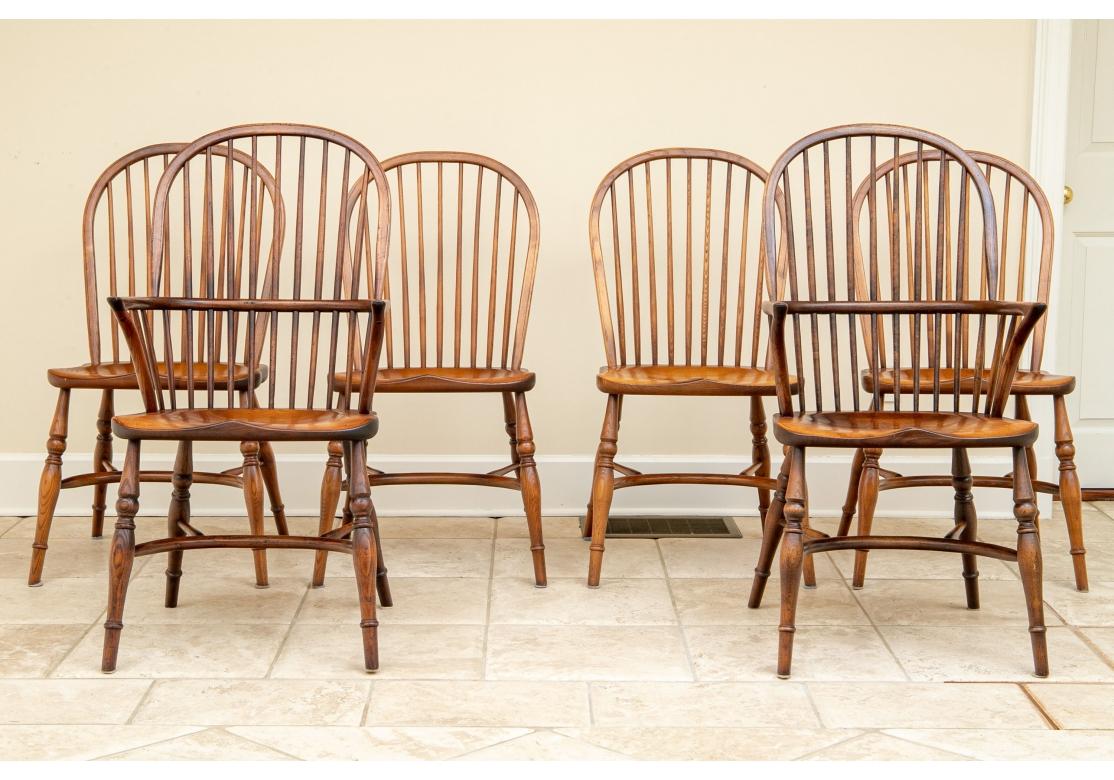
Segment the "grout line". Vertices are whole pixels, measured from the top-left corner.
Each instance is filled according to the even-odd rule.
[[[446,757],[447,760],[456,760],[478,752],[528,736],[534,733],[538,733],[549,729],[544,729],[528,728],[526,734],[516,734],[489,744],[467,750],[458,754]],[[511,728],[527,728],[525,727],[508,727]]]
[[[210,727],[224,733],[235,739],[240,739],[261,747],[271,750],[296,761],[305,761],[305,759],[290,753],[278,747],[265,743],[259,741],[248,736],[233,733],[228,731],[229,725],[217,727]],[[252,724],[234,724],[231,728],[246,727],[250,727]],[[324,728],[332,728],[328,726]]]
[[[835,562],[831,558],[831,553],[823,553],[829,557],[829,563],[835,567],[835,571],[839,576],[840,580],[847,589],[856,604],[858,604],[862,614],[866,615],[871,627],[891,657],[901,671],[901,674],[905,675],[907,682],[914,682],[908,671],[890,645],[886,640],[874,618],[863,604],[859,596],[854,590],[846,575],[839,566],[835,566]]]
[[[791,759],[793,761],[801,761],[834,748],[848,743],[875,731],[876,730],[868,730],[856,729],[856,733],[850,735],[833,743],[804,753]]]
[[[184,737],[196,735],[208,731],[212,727],[200,726],[183,726],[186,728],[192,728],[196,730],[164,739],[157,740],[147,743],[130,747],[122,750],[118,750],[96,756],[93,760],[102,760],[113,757],[127,754],[128,753],[140,749],[168,743]]]
[[[494,590],[494,572],[497,548],[499,518],[493,518],[493,526],[490,551],[487,594],[481,657],[480,680],[488,681],[488,652]]]
[[[1052,716],[1029,687],[1027,683],[1017,683],[1018,686],[1050,728],[1057,731],[1062,730],[1062,726],[1056,718]]]
[[[103,610],[95,620],[88,625],[85,630],[78,639],[68,651],[62,655],[58,662],[51,666],[44,674],[44,678],[63,679],[68,678],[54,678],[53,676],[64,663],[77,649],[94,630],[100,626],[103,627],[100,619],[104,614]],[[109,675],[101,675],[102,679]]]
[[[584,681],[584,685],[586,690],[587,707],[588,711],[589,728],[595,727],[595,719],[594,710],[592,702],[592,683],[589,681]]]
[[[906,669],[879,628],[873,617],[863,604],[855,590],[850,584],[846,576],[830,557],[831,553],[823,553],[829,557],[829,561],[834,567],[844,586],[848,590],[860,609],[864,613],[872,628],[908,682],[914,682]]]
[[[676,620],[676,626],[681,642],[687,664],[693,681],[699,681],[692,659],[692,655],[687,636],[681,619],[663,551],[659,539],[655,539],[654,543],[664,575],[664,580],[670,600],[674,616]]]
[[[262,679],[273,679],[271,676],[277,662],[281,655],[296,624],[297,620],[304,608],[310,591],[310,585],[307,583],[303,585],[303,593],[298,605],[288,624],[281,640],[269,665]]]
[[[812,693],[809,681],[795,683],[804,689],[805,694],[811,708],[815,715],[820,728],[835,728],[827,725],[819,710]]]
[[[886,737],[904,742],[911,745],[923,748],[926,747],[953,755],[964,760],[978,760],[973,756],[960,753],[953,750],[923,743],[900,736],[888,733],[889,729],[881,729],[876,732]]]
[[[124,721],[124,725],[132,725],[136,716],[142,707],[147,701],[155,686],[161,680],[155,679],[151,679],[150,683],[139,698],[135,706],[131,712],[128,718]]]

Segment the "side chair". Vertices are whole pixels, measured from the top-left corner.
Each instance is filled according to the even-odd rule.
[[[522,367],[540,237],[539,211],[527,184],[509,167],[491,158],[473,153],[432,151],[403,154],[383,161],[395,210],[387,270],[376,285],[379,296],[393,303],[386,320],[385,364],[377,375],[376,392],[432,394],[475,393],[497,394],[501,397],[504,426],[510,443],[510,464],[486,473],[387,473],[371,467],[367,483],[373,488],[392,485],[474,485],[516,490],[522,494],[536,587],[547,584],[541,516],[541,487],[534,456],[536,450],[525,394],[535,386],[535,374]],[[333,527],[342,489],[340,451],[333,445],[322,486],[321,533]],[[313,576],[314,586],[324,583],[324,555],[319,553]],[[333,379],[333,391],[343,395],[348,379],[339,373]],[[355,186],[349,194],[348,209],[357,208],[363,192]]]
[[[1038,183],[1022,168],[1000,156],[971,150],[969,154],[981,167],[995,200],[999,229],[999,282],[995,290],[988,290],[984,276],[969,269],[970,279],[956,280],[956,269],[949,264],[944,267],[945,291],[959,285],[959,298],[1048,301],[1053,261],[1053,226],[1050,205]],[[1059,463],[1058,482],[1036,481],[1037,463],[1033,447],[1026,449],[1035,491],[1059,498],[1066,522],[1077,590],[1088,590],[1082,519],[1082,497],[1074,459],[1075,451],[1065,398],[1075,388],[1075,377],[1044,372],[1041,367],[1047,318],[1039,321],[1034,332],[1026,369],[1017,372],[1011,391],[1017,419],[1030,419],[1029,398],[1051,398],[1054,415],[1054,450]],[[879,465],[880,450],[856,450],[839,532],[846,535],[858,507],[858,535],[869,535],[878,492],[897,488],[930,486],[955,487],[952,475],[902,476]],[[883,161],[875,173],[889,199],[897,189],[904,195],[894,207],[902,224],[909,225],[913,217],[909,181],[918,174],[915,151],[894,160]],[[882,351],[881,397],[893,394],[899,381],[900,393],[911,394],[914,385],[910,367],[901,367],[896,381],[893,368],[887,365],[884,347]],[[1011,476],[974,476],[970,477],[975,487],[1012,488]],[[858,552],[851,586],[861,589],[865,576],[867,551]],[[869,297],[861,245],[856,248],[859,269],[857,282],[860,300]],[[856,190],[853,211],[861,211],[871,185],[869,175]],[[946,390],[956,378],[950,354],[941,369]],[[965,373],[960,379],[960,393],[970,394],[974,387],[973,376]],[[922,258],[924,279],[931,285],[934,271],[927,257]],[[1035,274],[1026,272],[1031,248],[1040,259]],[[945,223],[944,245],[954,242],[951,223]],[[921,154],[920,176],[927,175],[926,161],[931,155]],[[944,176],[960,176],[954,160]],[[922,384],[928,379],[927,369],[922,369]],[[906,276],[914,270],[906,265]],[[870,380],[864,371],[863,382]]]
[[[82,220],[86,329],[90,362],[79,366],[48,369],[47,382],[59,392],[47,442],[47,456],[39,484],[36,523],[28,580],[30,586],[41,586],[50,530],[61,489],[93,486],[92,537],[102,536],[108,485],[118,483],[122,474],[114,464],[111,426],[117,392],[140,389],[132,364],[122,353],[118,322],[102,308],[103,296],[170,293],[171,274],[164,275],[161,286],[154,283],[155,262],[149,252],[154,185],[173,157],[187,145],[180,143],[162,143],[140,148],[113,162],[96,181],[87,198]],[[93,457],[93,472],[61,477],[69,427],[69,404],[72,391],[99,390],[101,397],[96,423],[97,436]],[[281,211],[283,205],[270,170],[240,151],[228,158],[236,180],[229,184],[240,191],[242,205],[249,188]],[[266,441],[260,449],[260,464],[278,532],[286,533],[286,520],[275,468],[274,452]],[[196,472],[194,482],[243,488],[242,467],[220,473]],[[221,244],[219,265],[221,274],[226,264],[242,265],[245,238],[242,232],[228,245]],[[140,482],[172,483],[173,471],[144,470],[137,476]],[[232,383],[239,389],[252,385],[246,367],[238,364],[232,368]],[[221,390],[230,384],[223,363],[213,379]],[[184,359],[173,367],[179,382],[190,372]],[[192,371],[199,382],[205,368],[195,361]],[[168,381],[165,365],[157,369],[164,386]],[[213,153],[226,156],[226,148]]]
[[[1026,605],[1035,674],[1043,678],[1049,671],[1042,597],[1042,569],[1036,506],[1026,450],[1038,437],[1036,423],[1004,417],[1014,375],[1028,338],[1045,310],[1044,303],[962,299],[964,278],[982,274],[990,290],[999,287],[998,236],[994,199],[979,164],[954,143],[928,131],[889,125],[849,125],[816,132],[790,145],[773,166],[762,199],[766,256],[787,266],[786,299],[767,303],[780,409],[773,422],[774,437],[788,448],[767,518],[749,606],[758,607],[776,548],[781,545],[781,606],[777,676],[790,676],[801,568],[807,556],[830,550],[927,550],[960,553],[968,608],[978,608],[978,555],[1017,562]],[[808,505],[806,451],[813,448],[932,448],[950,451],[956,487],[956,528],[940,537],[858,535],[805,538]],[[1018,524],[1016,549],[977,540],[967,450],[993,447],[1012,450],[1013,512]],[[887,199],[871,176],[865,215],[855,209],[853,188],[884,159],[896,160],[911,152],[927,171]],[[892,365],[911,365],[913,389],[907,402],[895,393],[892,408],[882,406],[882,349],[888,350]],[[857,298],[855,248],[861,236],[869,269],[866,301]],[[970,394],[944,379],[945,354],[954,370],[973,376]],[[908,194],[915,207],[909,224],[899,219],[896,206]],[[948,222],[954,223],[954,244],[941,240]],[[950,262],[958,270],[945,289],[945,269]],[[776,197],[783,198],[784,224],[776,217]],[[864,395],[861,369],[869,373],[871,393]],[[934,271],[929,277],[921,269],[927,256]],[[943,174],[953,161],[957,167],[950,177]],[[882,224],[890,225],[888,235],[878,236]],[[914,271],[903,282],[907,263]]]
[[[738,154],[714,149],[670,148],[643,152],[619,163],[603,178],[592,199],[589,217],[589,237],[606,361],[595,382],[607,397],[584,531],[591,536],[588,587],[599,587],[610,507],[615,489],[646,485],[679,484],[729,485],[756,488],[759,518],[765,516],[775,480],[771,478],[764,398],[775,396],[774,374],[767,367],[761,308],[771,286],[758,234],[760,193],[768,175],[763,168]],[[619,429],[625,396],[719,396],[748,399],[752,462],[736,474],[676,473],[645,474],[616,462]]]

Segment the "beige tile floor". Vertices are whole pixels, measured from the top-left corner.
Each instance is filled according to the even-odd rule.
[[[0,759],[830,759],[1114,759],[1114,509],[1092,505],[1085,517],[1092,585],[1088,595],[1075,592],[1060,514],[1042,523],[1052,677],[1033,679],[1020,585],[1012,565],[981,560],[983,609],[966,611],[954,555],[872,552],[867,588],[849,589],[849,554],[818,555],[819,590],[803,592],[793,680],[775,680],[777,581],[759,611],[744,606],[757,546],[756,521],[743,517],[744,540],[609,541],[601,589],[583,587],[588,552],[572,518],[546,519],[550,587],[533,589],[523,519],[383,518],[382,527],[397,607],[381,611],[381,672],[362,672],[353,578],[346,558],[332,555],[326,588],[308,589],[311,553],[271,551],[271,588],[255,589],[247,551],[198,552],[186,557],[180,608],[162,608],[162,560],[140,559],[129,594],[118,673],[108,677],[98,672],[108,541],[87,539],[87,520],[62,517],[56,522],[42,588],[24,586],[33,520],[0,518]],[[876,528],[942,532],[947,522],[878,520]],[[1011,523],[987,520],[981,534],[998,542],[1011,538]],[[199,520],[212,531],[242,529],[243,519]],[[157,536],[163,523],[141,517],[140,537]],[[293,523],[307,532],[316,521],[301,518]]]

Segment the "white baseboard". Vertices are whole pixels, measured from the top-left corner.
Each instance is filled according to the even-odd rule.
[[[375,489],[373,497],[377,511],[383,516],[498,516],[523,514],[518,492],[477,486],[443,486],[394,486]],[[615,514],[683,515],[756,515],[756,493],[748,488],[695,485],[628,488],[615,492]],[[543,513],[552,517],[583,514],[590,490],[592,459],[586,455],[538,457],[542,488]],[[0,453],[0,515],[34,515],[43,456],[29,453]],[[317,515],[324,456],[284,454],[277,455],[284,502],[289,516]],[[808,458],[808,479],[812,514],[818,517],[839,516],[849,473],[850,453],[814,452]],[[882,492],[877,512],[880,516],[947,517],[952,513],[950,488],[915,488]],[[386,471],[486,471],[505,465],[505,456],[376,456],[372,464]],[[750,459],[744,456],[625,456],[621,463],[648,473],[665,471],[737,473]],[[245,511],[238,491],[223,487],[197,484],[192,490],[192,511],[199,515],[242,515]],[[883,466],[908,474],[948,472],[948,461],[939,456],[891,452],[883,456]],[[976,488],[974,497],[982,518],[1012,517],[1012,500],[1008,490]],[[61,516],[88,516],[91,500],[91,488],[63,490],[55,513]],[[141,515],[164,515],[169,497],[170,485],[146,484],[140,494]],[[998,453],[983,455],[972,455],[974,473],[998,475],[1009,471],[1008,456]],[[238,461],[224,456],[196,455],[195,466],[200,470],[217,471],[233,467]],[[90,453],[65,453],[64,476],[88,469]],[[143,457],[145,468],[169,469],[173,456],[154,452]],[[1040,513],[1048,517],[1051,511],[1050,498],[1041,495]],[[1042,474],[1054,473],[1051,464],[1040,463]],[[115,486],[110,491],[108,511],[112,514]]]

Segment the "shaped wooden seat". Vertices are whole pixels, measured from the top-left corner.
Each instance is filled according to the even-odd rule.
[[[995,418],[973,413],[922,412],[819,412],[803,413],[791,417],[773,416],[777,441],[792,446],[842,446],[847,439],[863,442],[862,446],[908,448],[931,447],[1004,447],[1027,446],[1035,440],[1038,432],[1037,425],[1029,421]]]
[[[766,180],[766,170],[740,155],[716,149],[672,148],[643,152],[620,163],[604,176],[590,204],[589,239],[607,365],[598,372],[596,386],[607,398],[583,533],[591,536],[588,587],[599,586],[607,526],[614,491],[621,488],[666,484],[717,484],[756,488],[759,517],[765,515],[774,481],[771,477],[764,398],[775,395],[774,375],[766,369],[765,340],[760,304],[771,291],[759,238],[758,192]],[[716,396],[748,398],[752,462],[735,474],[693,473],[645,474],[615,462],[624,398],[628,396]]]
[[[114,434],[123,439],[165,439],[195,441],[220,441],[280,439],[290,441],[321,441],[367,439],[375,435],[379,421],[374,414],[361,414],[332,410],[238,408],[234,409],[186,409],[118,416],[112,422]]]
[[[612,369],[603,366],[597,376],[597,388],[604,393],[639,395],[745,396],[772,396],[776,394],[774,373],[759,368],[728,366],[643,365],[639,366],[625,366]]]
[[[1034,674],[1049,675],[1037,509],[1026,450],[1037,437],[1037,426],[1026,419],[1012,420],[1004,416],[1019,361],[1046,307],[1043,303],[992,300],[998,287],[999,237],[993,195],[978,162],[952,142],[928,131],[889,125],[846,125],[816,132],[792,144],[774,163],[762,197],[763,241],[771,278],[785,271],[784,299],[764,304],[769,317],[772,364],[778,376],[778,408],[772,433],[787,449],[765,525],[748,606],[758,608],[780,543],[781,600],[777,668],[779,678],[791,674],[798,597],[806,560],[817,551],[854,550],[857,577],[870,549],[942,551],[960,555],[967,608],[979,608],[978,556],[1016,562],[1027,612]],[[832,537],[809,529],[806,453],[810,447],[852,448],[865,459],[858,496],[860,518],[872,518],[878,483],[870,480],[883,447],[937,448],[950,452],[954,524],[942,537],[872,535],[868,524],[853,536],[843,524]],[[1017,527],[1016,548],[980,541],[968,450],[987,447],[1009,447],[1013,467],[1009,478]],[[908,366],[915,384],[926,367],[934,379],[919,393],[891,395],[892,409],[883,404],[883,370]],[[874,174],[884,160],[911,159],[914,170],[883,185]],[[936,382],[943,369],[952,369],[960,381]],[[966,299],[983,285],[990,300]],[[946,224],[954,227],[953,241],[943,240]],[[790,375],[799,378],[796,393],[790,388]],[[866,191],[853,188],[866,174]],[[961,387],[969,371],[971,392]],[[906,220],[901,208],[912,204]]]
[[[479,392],[524,392],[534,388],[536,375],[530,371],[495,368],[443,367],[403,368],[380,369],[377,375],[376,391],[383,393],[415,392],[436,393]],[[345,392],[349,382],[358,385],[360,375],[357,371],[351,379],[341,374],[333,375],[333,391],[340,393]]]
[[[1051,374],[1043,371],[1032,371],[1018,370],[1011,389],[1012,395],[1058,395],[1071,392],[1075,386],[1076,380],[1073,376]],[[933,385],[935,371],[921,368],[919,385],[912,369],[902,369],[898,372],[899,392],[909,394],[916,392],[931,393]],[[880,391],[887,394],[893,394],[895,386],[894,370],[888,369],[882,371],[878,376]],[[953,392],[956,371],[951,368],[942,368],[939,373],[941,392]],[[974,391],[974,369],[960,371],[960,392],[967,394]],[[862,371],[862,387],[867,392],[873,392],[873,375],[868,371]],[[981,382],[985,384],[990,381],[991,371],[983,370]]]
[[[86,330],[90,363],[83,365],[48,369],[47,382],[59,391],[47,441],[47,455],[39,483],[36,525],[28,577],[29,586],[41,585],[51,525],[61,489],[93,486],[91,536],[102,537],[108,487],[120,480],[120,470],[114,465],[111,425],[119,391],[140,389],[131,363],[122,352],[119,325],[103,305],[105,295],[181,292],[187,274],[185,256],[164,257],[162,265],[149,262],[151,204],[159,175],[187,144],[165,143],[142,147],[116,160],[97,178],[86,200],[82,221]],[[95,425],[97,433],[91,472],[62,477],[62,468],[69,430],[69,402],[73,391],[100,390],[101,398]],[[257,194],[257,206],[269,205],[276,214],[283,214],[282,197],[269,170],[249,153],[221,148],[211,152],[222,168],[227,168],[228,181],[242,202],[249,191]],[[287,526],[270,443],[263,442],[260,451],[260,461],[276,527],[285,534]],[[246,246],[256,240],[243,230],[227,242],[223,241],[209,275],[226,273],[226,256],[243,258]],[[196,471],[194,481],[243,488],[239,468],[217,473]],[[254,382],[245,366],[233,367],[234,390],[250,390],[265,381],[266,368],[257,366]],[[147,469],[137,476],[141,482],[171,482],[172,471]],[[213,376],[217,388],[228,388],[228,366],[221,361]],[[177,360],[176,376],[184,385],[186,371],[184,361]],[[236,275],[237,283],[255,272],[241,266]],[[194,365],[194,380],[200,379],[202,369]],[[194,281],[204,290],[204,275]],[[162,386],[167,388],[170,379],[162,377]],[[258,258],[258,251],[247,254]]]
[[[919,276],[924,284],[935,285],[937,276],[958,298],[1048,301],[1052,274],[1054,231],[1051,210],[1045,193],[1029,173],[1007,159],[986,152],[972,151],[970,155],[979,165],[995,203],[999,234],[999,262],[996,280],[989,284],[975,272],[981,265],[977,255],[969,258],[955,252],[938,257],[928,251],[936,241],[945,247],[957,245],[954,219],[943,221],[941,234],[925,240],[919,257],[909,257],[894,276],[899,288],[911,290]],[[1016,375],[1011,391],[1017,418],[1030,419],[1029,398],[1037,395],[1051,398],[1054,423],[1051,435],[1058,464],[1056,480],[1037,480],[1037,457],[1032,443],[1027,452],[1034,489],[1060,499],[1066,524],[1077,590],[1088,590],[1083,524],[1082,501],[1066,398],[1075,388],[1076,378],[1048,373],[1041,369],[1047,319],[1040,320],[1036,328],[1030,353]],[[851,211],[860,214],[869,209],[868,192],[874,185],[886,199],[899,190],[906,196],[893,203],[894,224],[887,228],[889,240],[901,233],[907,243],[911,228],[919,219],[923,223],[930,204],[917,205],[909,194],[915,191],[916,181],[927,176],[961,177],[955,160],[941,167],[938,151],[922,150],[878,159],[874,171],[867,174],[856,189]],[[879,453],[857,452],[854,459],[840,525],[841,533],[847,533],[857,510],[859,486],[864,476],[872,491],[927,486],[951,487],[951,475],[903,475],[877,466]],[[916,375],[910,366],[900,366],[896,384],[885,332],[881,332],[879,390],[883,396],[906,395],[918,393]],[[878,285],[885,268],[872,267],[868,261],[870,252],[861,229],[855,236],[855,291],[860,300],[870,297],[870,284]],[[942,393],[954,391],[954,355],[942,355],[939,368]],[[972,370],[965,369],[958,392],[968,395],[989,379],[989,369],[984,370],[977,384]],[[1013,481],[1007,476],[974,475],[975,486],[1010,488]],[[851,585],[857,589],[864,586],[866,552]],[[859,511],[859,533],[868,533],[873,518]],[[933,382],[926,369],[920,369],[920,393]],[[1032,249],[1039,246],[1039,266],[1030,271]],[[864,389],[873,393],[868,372],[863,372]]]
[[[48,369],[48,381],[53,387],[112,390],[138,390],[139,384],[131,362],[110,362],[95,364],[89,364],[73,367]],[[252,389],[259,386],[266,378],[267,368],[263,366],[256,368],[254,381],[250,381],[247,365],[236,365],[233,369],[233,388],[239,390]],[[214,384],[221,389],[228,389],[228,364],[221,364],[214,367]],[[195,362],[192,367],[195,383],[208,382],[208,370],[205,364]],[[175,380],[179,386],[186,386],[187,365],[179,361],[174,364]],[[161,386],[168,389],[170,380],[167,375],[165,363],[160,363],[157,369]]]

